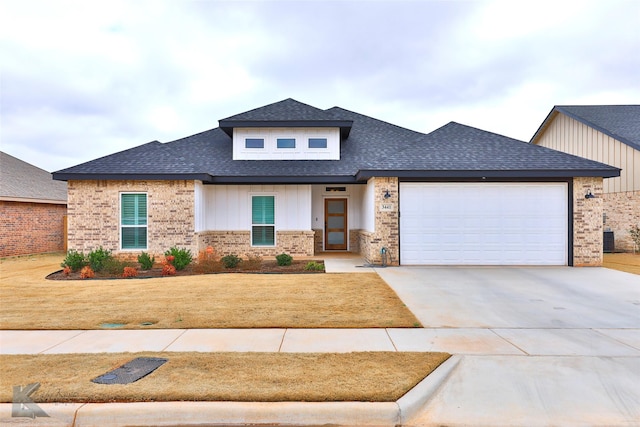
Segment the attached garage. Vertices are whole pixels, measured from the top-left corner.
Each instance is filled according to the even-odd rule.
[[[401,182],[399,186],[400,240],[400,264],[407,265],[568,265],[569,239],[568,184],[564,182],[536,183],[527,182],[491,183],[469,182],[446,183],[440,182]]]

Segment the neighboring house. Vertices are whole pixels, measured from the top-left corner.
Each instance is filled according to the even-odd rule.
[[[633,251],[633,243],[628,230],[633,226],[640,226],[640,105],[593,105],[591,106],[555,106],[551,111],[531,140],[531,143],[561,151],[614,166],[621,169],[620,177],[605,180],[603,190],[604,209],[603,218],[605,231],[613,231],[616,251]]]
[[[65,250],[64,227],[64,220],[67,210],[67,200],[66,183],[52,180],[52,174],[0,151],[0,257],[60,251]]]
[[[602,198],[586,199],[585,194],[602,195],[603,177],[619,177],[620,169],[452,122],[426,135],[337,107],[323,110],[288,99],[218,121],[220,127],[165,144],[157,141],[53,173],[55,179],[68,181],[69,207],[68,248],[86,251],[102,246],[117,253],[134,256],[142,251],[160,254],[173,245],[199,251],[211,244],[220,254],[272,256],[284,252],[298,257],[311,256],[322,251],[348,251],[361,254],[368,263],[381,263],[383,251],[389,265],[464,264],[509,265],[600,265],[602,261]]]

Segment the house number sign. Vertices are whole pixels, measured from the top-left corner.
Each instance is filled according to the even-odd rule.
[[[384,203],[380,204],[380,211],[383,212],[389,212],[394,211],[394,204],[392,203]]]

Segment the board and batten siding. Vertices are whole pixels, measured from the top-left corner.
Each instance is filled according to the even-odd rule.
[[[206,185],[198,184],[196,188],[195,202],[196,228],[197,232],[209,230],[216,231],[249,230],[251,226],[251,195],[276,195],[276,229],[280,231],[293,230],[311,230],[311,185]]]
[[[549,148],[607,164],[622,169],[620,177],[604,179],[604,193],[611,193],[640,191],[640,151],[591,127],[563,114],[557,114],[538,139],[535,144]]]

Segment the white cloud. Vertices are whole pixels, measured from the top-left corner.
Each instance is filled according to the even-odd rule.
[[[584,1],[304,1],[132,1],[0,0],[1,110],[1,149],[45,169],[55,170],[154,140],[169,141],[217,126],[218,119],[289,97],[323,108],[339,106],[426,133],[452,120],[527,141],[554,104],[585,103],[637,103],[640,99],[640,54],[640,2],[633,0]]]

